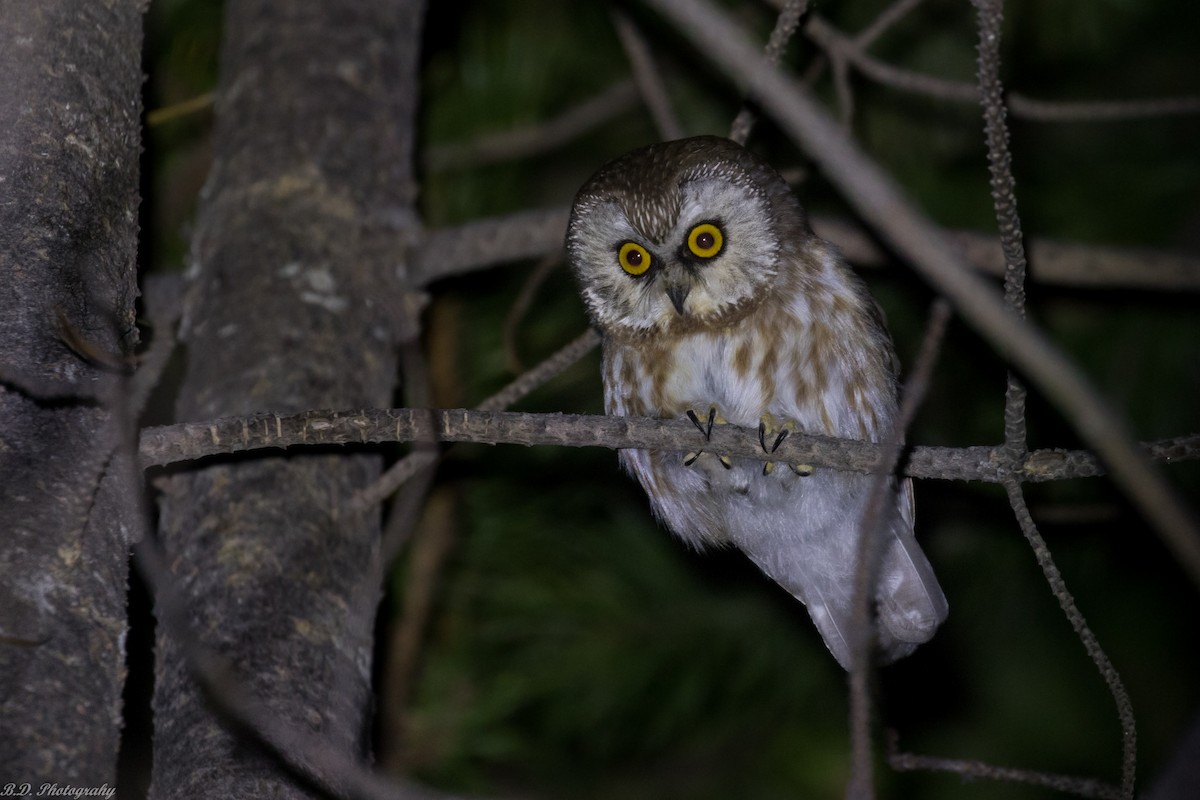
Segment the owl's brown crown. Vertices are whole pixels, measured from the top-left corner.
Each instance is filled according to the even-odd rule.
[[[577,194],[576,203],[585,202],[592,198],[615,198],[634,227],[651,242],[661,243],[678,217],[681,203],[680,186],[692,179],[715,178],[760,194],[772,208],[782,199],[791,217],[799,216],[802,227],[807,227],[802,210],[783,178],[767,163],[732,140],[718,136],[706,135],[652,144],[632,151],[604,164]]]

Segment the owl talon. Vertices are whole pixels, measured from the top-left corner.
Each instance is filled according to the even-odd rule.
[[[789,466],[795,474],[801,477],[807,477],[812,475],[814,471],[814,467],[812,465],[804,464],[789,464]]]
[[[703,419],[690,409],[686,411],[686,415],[704,436],[706,441],[710,441],[713,427],[718,424],[728,424],[715,406],[710,406],[707,417]],[[684,458],[684,466],[692,466],[704,451],[688,452]],[[732,469],[733,464],[730,458],[724,455],[714,454],[723,467],[727,470]]]
[[[758,429],[760,445],[765,453],[774,453],[795,428],[794,423],[789,420],[779,425],[771,414],[764,414],[760,420]],[[773,443],[769,447],[766,441],[774,436]]]
[[[763,463],[762,474],[764,476],[770,475],[774,470],[777,462],[768,461]]]
[[[706,441],[711,440],[711,432],[714,424],[718,418],[718,413],[716,407],[710,407],[706,422],[701,422],[696,413],[692,409],[687,410],[686,414],[700,432],[704,434]]]

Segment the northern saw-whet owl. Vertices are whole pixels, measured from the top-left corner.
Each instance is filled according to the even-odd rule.
[[[691,419],[700,430],[694,453],[621,450],[620,462],[644,487],[657,518],[692,547],[735,545],[771,578],[804,603],[830,651],[845,669],[851,666],[854,585],[860,522],[872,489],[872,475],[727,457],[703,449],[713,423],[758,427],[762,447],[770,453],[791,430],[876,442],[890,436],[898,408],[893,347],[870,295],[832,246],[813,235],[799,201],[776,170],[729,139],[707,136],[650,145],[604,165],[577,193],[565,245],[592,321],[602,335],[605,406],[609,415]],[[875,644],[884,663],[906,655],[932,636],[949,609],[929,562],[914,538],[912,483],[893,481],[874,591]]]

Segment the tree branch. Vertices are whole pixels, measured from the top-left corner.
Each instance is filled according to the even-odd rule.
[[[425,167],[431,171],[459,170],[531,156],[566,143],[612,119],[635,108],[640,98],[638,88],[633,81],[626,79],[613,84],[600,93],[569,109],[557,116],[530,126],[489,134],[467,142],[442,145],[431,147],[424,154]]]
[[[696,447],[696,429],[690,421],[643,418],[466,410],[395,409],[313,410],[291,415],[266,413],[146,428],[141,433],[140,447],[141,465],[146,468],[263,449],[322,448],[404,442],[469,442],[486,444],[551,445],[574,447],[637,448],[683,452]],[[1001,469],[990,446],[954,447],[917,446],[909,449],[903,475],[925,479],[1000,482]],[[869,473],[880,460],[883,445],[794,432],[779,447],[772,460]],[[1018,474],[1023,482],[1040,482],[1104,475],[1104,468],[1094,454],[1082,450],[1044,449],[1028,453]],[[768,460],[758,441],[758,430],[723,424],[712,431],[712,448],[733,457]],[[1142,444],[1146,457],[1166,464],[1200,459],[1200,433]]]
[[[415,247],[411,254],[415,285],[426,285],[439,279],[482,269],[507,262],[540,257],[562,251],[570,209],[565,206],[547,209],[523,211],[508,215],[484,219],[433,231],[425,236]]]
[[[864,47],[818,15],[812,15],[805,26],[805,33],[816,44],[830,54],[851,64],[867,77],[882,85],[895,89],[944,101],[963,104],[977,104],[981,101],[977,84],[933,76],[888,64],[867,54]],[[1012,92],[1006,95],[1007,110],[1015,117],[1037,122],[1108,122],[1200,114],[1200,96],[1187,96],[1109,101],[1047,101]]]
[[[981,761],[933,757],[898,751],[897,736],[893,732],[888,738],[888,749],[887,758],[889,766],[898,772],[925,770],[946,772],[958,775],[965,779],[988,779],[1041,787],[1098,800],[1121,800],[1123,796],[1120,788],[1106,782],[1086,778],[992,765]]]
[[[615,6],[611,12],[614,28],[631,66],[634,80],[643,103],[654,121],[655,128],[664,140],[683,138],[684,132],[672,105],[662,74],[655,63],[651,48],[641,33],[625,11]]]
[[[562,250],[570,207],[564,206],[483,219],[430,232],[415,247],[413,255],[421,284],[510,262],[556,254]],[[1031,274],[1041,284],[1102,288],[1132,288],[1148,290],[1200,291],[1200,259],[1174,253],[1145,249],[1097,245],[1034,237],[1029,243]],[[892,261],[888,253],[868,231],[846,219],[817,215],[810,220],[817,235],[836,245],[851,262],[865,266],[882,266]],[[974,270],[1001,277],[1004,271],[1004,256],[998,238],[987,233],[942,230],[947,242]]]

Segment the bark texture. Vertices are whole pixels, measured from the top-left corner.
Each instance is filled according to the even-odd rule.
[[[120,364],[136,345],[135,318],[142,0],[0,2],[0,321],[0,732],[0,780],[40,788],[41,783],[95,787],[114,783],[121,719],[128,548],[136,507],[127,502],[132,488],[113,477],[106,478],[117,436],[105,401],[117,397],[115,375],[100,363]]]
[[[416,332],[415,304],[407,292],[404,239],[415,228],[411,158],[422,6],[414,0],[250,0],[226,5],[213,166],[197,220],[182,331],[188,365],[178,405],[179,419],[200,420],[249,412],[388,405],[392,399],[399,340]],[[346,512],[351,493],[379,474],[380,458],[370,455],[267,454],[263,458],[233,459],[176,473],[165,485],[160,534],[171,568],[173,589],[183,594],[196,637],[228,662],[238,680],[267,710],[273,722],[321,735],[330,748],[363,755],[367,730],[375,606],[380,593],[378,519]],[[207,707],[180,642],[160,620],[154,701],[155,751],[151,797],[308,797],[306,786]]]

